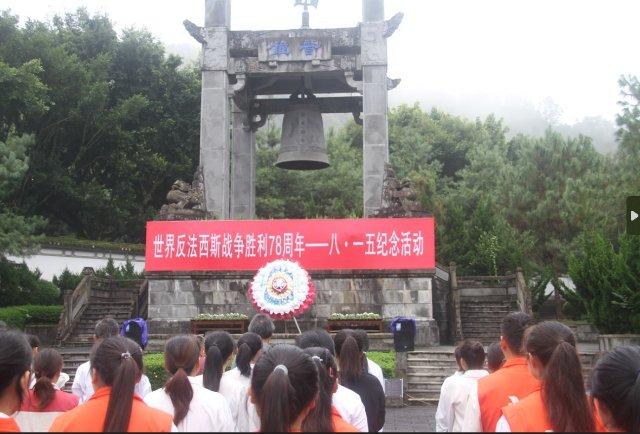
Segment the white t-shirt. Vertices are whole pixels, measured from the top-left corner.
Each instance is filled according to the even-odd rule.
[[[458,432],[462,431],[462,424],[464,419],[467,406],[467,401],[470,393],[478,379],[487,376],[488,372],[484,370],[469,370],[462,374],[454,375],[447,378],[443,383],[435,417],[437,432]]]
[[[332,403],[343,419],[350,424],[362,432],[369,432],[365,408],[359,395],[350,389],[338,384],[338,388],[332,397]]]
[[[384,393],[385,389],[385,381],[382,369],[377,363],[367,358],[368,370],[368,372],[377,378],[381,384]]]
[[[234,430],[234,424],[229,406],[227,402],[221,394],[209,390],[201,386],[193,377],[189,377],[193,390],[193,397],[190,403],[188,412],[185,417],[177,426],[178,432],[229,432]],[[163,388],[150,393],[144,397],[144,402],[149,406],[173,415],[174,409],[171,399]]]
[[[94,393],[90,370],[90,361],[87,361],[78,367],[71,390],[74,395],[78,396],[80,405],[89,400]],[[143,374],[140,381],[135,385],[134,392],[136,394],[143,398],[152,391],[150,382],[147,376]]]
[[[249,391],[251,384],[251,378],[243,376],[237,367],[224,373],[221,378],[219,391],[228,401],[235,424],[236,432],[252,432],[259,431],[260,427],[260,419],[258,415],[254,404],[250,402]]]

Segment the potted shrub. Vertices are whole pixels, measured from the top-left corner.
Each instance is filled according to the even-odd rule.
[[[605,351],[622,344],[633,344],[640,345],[640,237],[621,235],[616,246],[606,240],[604,236],[598,233],[592,233],[582,237],[579,242],[579,247],[569,261],[569,272],[576,287],[575,291],[565,291],[565,297],[569,303],[582,309],[587,320],[598,328],[599,333],[600,350]]]
[[[330,331],[337,331],[343,329],[361,329],[376,332],[382,332],[383,328],[382,319],[380,315],[375,313],[342,314],[338,313],[335,313],[330,316],[327,323],[327,329]]]
[[[245,333],[248,326],[248,316],[240,313],[227,313],[223,314],[201,314],[191,320],[191,330],[193,334],[205,334],[206,332],[220,330],[226,331],[232,333]]]

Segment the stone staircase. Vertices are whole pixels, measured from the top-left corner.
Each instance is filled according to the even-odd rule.
[[[454,356],[454,347],[433,347],[408,353],[405,392],[406,402],[410,405],[435,404],[439,401],[440,391],[442,384],[447,377],[451,375],[458,369]],[[578,350],[581,362],[585,384],[588,390],[590,373],[597,360],[598,352],[592,345],[578,343]]]
[[[85,292],[82,306],[78,307],[71,306],[65,303],[65,310],[71,310],[76,312],[76,317],[71,321],[67,321],[66,327],[60,327],[58,349],[63,357],[64,371],[71,377],[65,387],[65,391],[70,389],[78,366],[88,360],[93,342],[93,337],[95,325],[98,321],[108,316],[112,317],[120,324],[126,320],[137,316],[138,293],[143,281],[134,280],[130,281],[118,281],[107,278],[101,278],[94,276],[87,276],[69,298],[76,296],[75,291]],[[68,313],[64,312],[63,318]]]
[[[494,342],[498,341],[500,337],[500,325],[501,321],[507,314],[518,310],[517,301],[515,295],[491,295],[477,296],[469,295],[467,296],[462,293],[460,298],[462,329],[462,334],[465,339],[469,339],[478,340],[485,345],[489,345]]]

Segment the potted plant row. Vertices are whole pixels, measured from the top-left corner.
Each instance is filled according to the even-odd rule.
[[[201,314],[191,320],[191,332],[194,334],[204,334],[210,331],[226,331],[230,333],[246,333],[249,319],[247,315],[238,313],[225,313],[223,314]]]
[[[338,331],[344,329],[361,329],[373,332],[383,332],[383,327],[381,315],[374,313],[366,313],[348,314],[334,313],[329,318],[327,322],[327,327],[328,331]]]

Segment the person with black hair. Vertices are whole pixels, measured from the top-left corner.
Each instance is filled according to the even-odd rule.
[[[365,356],[365,363],[368,374],[369,373],[376,377],[380,383],[384,393],[385,389],[385,381],[383,371],[381,367],[374,361],[368,358],[366,354],[369,350],[370,343],[368,334],[366,330],[361,329],[357,329],[353,331],[358,334],[363,344],[363,352]]]
[[[22,403],[28,392],[28,386],[32,361],[32,354],[30,346],[24,334],[17,331],[4,331],[0,333],[0,432],[20,432],[19,426],[11,416],[21,408]]]
[[[59,416],[50,428],[51,432],[101,431],[106,432],[167,432],[176,430],[170,414],[147,406],[135,392],[135,384],[140,380],[143,365],[142,352],[138,344],[127,338],[117,336],[103,339],[93,350],[91,357],[91,374],[95,392],[86,403]]]
[[[591,392],[598,418],[608,431],[640,432],[640,346],[632,345],[625,345],[614,348],[601,356],[591,374]]]
[[[333,356],[326,348],[318,347],[312,347],[304,350],[305,353],[309,355],[316,364],[318,372],[319,386],[318,396],[314,407],[305,419],[302,425],[303,432],[358,432],[357,428],[347,423],[342,417],[332,403],[332,396],[338,385],[338,372],[337,365]]]
[[[501,368],[505,361],[504,354],[500,346],[500,342],[494,342],[488,347],[487,354],[487,369],[491,374]]]
[[[77,368],[71,390],[74,395],[78,396],[80,404],[84,403],[93,395],[94,391],[91,372],[91,365],[89,360]],[[97,322],[95,327],[93,339],[94,341],[94,348],[105,339],[119,335],[119,327],[117,322],[111,317],[107,317]],[[143,398],[152,391],[150,382],[147,376],[143,374],[138,383],[135,384],[135,393]]]
[[[363,345],[362,341],[354,331],[349,329],[345,329],[339,331],[334,337],[334,341],[339,369],[339,377],[340,383],[357,393],[360,397],[364,405],[367,416],[368,428],[369,432],[377,432],[383,428],[385,420],[385,395],[378,379],[364,370],[364,360]]]
[[[585,390],[580,359],[576,347],[575,336],[569,327],[556,321],[546,321],[532,327],[526,333],[524,347],[527,353],[529,368],[532,374],[541,381],[541,389],[533,392],[519,401],[503,408],[503,415],[497,423],[496,432],[541,432],[545,431],[562,432],[591,432],[596,428],[590,404]]]
[[[272,336],[275,331],[275,325],[272,319],[268,315],[261,313],[257,313],[251,320],[248,327],[248,331],[254,333],[258,334],[261,338],[263,342],[262,350],[267,350],[270,346],[270,340]]]
[[[336,389],[332,396],[332,401],[333,405],[345,421],[362,432],[368,432],[368,428],[367,415],[362,400],[358,394],[338,382]],[[306,331],[297,337],[297,346],[303,349],[318,347],[325,348],[333,356],[335,356],[335,345],[331,336],[326,330],[318,328]]]
[[[190,335],[178,335],[166,341],[164,354],[165,368],[171,376],[166,383],[164,387],[148,394],[143,400],[147,405],[173,415],[173,421],[179,432],[224,432],[233,431],[235,426],[227,400],[219,393],[208,390],[193,379],[198,367],[199,346],[195,337]]]
[[[228,400],[237,432],[253,432],[259,429],[260,425],[260,421],[254,405],[249,401],[249,392],[251,380],[251,374],[254,366],[257,360],[261,355],[263,342],[260,336],[255,333],[249,332],[242,335],[237,342],[236,367],[225,372],[220,381],[220,393]]]
[[[301,432],[304,420],[314,407],[319,388],[317,367],[312,358],[297,347],[285,344],[270,347],[259,359],[255,364],[251,378],[250,399],[255,404],[260,420],[260,432]]]
[[[215,392],[220,392],[221,379],[226,367],[231,360],[236,348],[235,342],[229,333],[225,331],[215,331],[207,334],[205,338],[205,364],[203,374],[196,377],[196,381],[200,383],[206,388]]]
[[[44,348],[36,354],[34,364],[34,372],[35,384],[22,404],[20,412],[16,416],[16,420],[22,431],[47,431],[57,416],[76,407],[79,401],[75,395],[59,390],[57,381],[61,374],[63,363],[62,357],[56,349],[50,348]]]
[[[494,432],[498,421],[502,415],[502,408],[513,402],[522,399],[531,393],[538,391],[541,387],[540,382],[529,370],[525,351],[523,351],[523,343],[525,331],[534,324],[534,319],[529,315],[523,312],[515,312],[507,315],[501,322],[501,330],[500,345],[505,357],[505,362],[502,368],[492,374],[478,380],[470,391],[461,431],[470,432]]]
[[[484,370],[485,352],[484,348],[479,341],[465,340],[455,348],[459,356],[459,364],[464,372],[460,375],[448,377],[443,384],[441,390],[440,397],[435,417],[437,432],[459,432],[465,415],[467,400],[470,392],[477,380],[488,375],[488,371]]]

